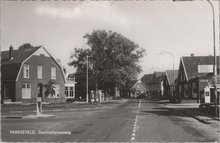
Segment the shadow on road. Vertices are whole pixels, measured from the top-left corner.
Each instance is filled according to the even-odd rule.
[[[198,108],[180,108],[176,109],[168,108],[161,108],[155,107],[157,108],[153,108],[150,110],[141,111],[142,115],[146,115],[155,114],[159,116],[173,116],[188,117],[196,117],[201,116],[206,117],[210,117],[210,115],[203,112]]]
[[[152,110],[141,111],[140,114],[141,115],[147,115],[145,116],[155,114],[159,116],[176,116],[185,117],[189,117],[188,115],[181,112],[179,112],[173,109],[163,108],[152,108]]]

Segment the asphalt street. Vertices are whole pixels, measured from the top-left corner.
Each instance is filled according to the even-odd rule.
[[[56,112],[49,112],[46,114],[52,114],[56,116],[52,118],[32,119],[2,119],[2,141],[9,142],[13,142],[17,141],[22,142],[209,142],[218,141],[219,137],[218,133],[218,129],[212,127],[187,116],[180,112],[170,109],[155,102],[151,102],[143,99],[129,99],[127,102],[103,104],[102,108],[87,110],[72,110]]]

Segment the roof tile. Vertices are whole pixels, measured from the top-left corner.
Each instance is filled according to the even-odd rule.
[[[195,77],[204,76],[208,74],[206,73],[198,73],[198,65],[213,65],[214,61],[214,57],[212,56],[192,56],[190,57],[182,57],[184,64],[187,76],[188,76],[188,80],[189,80]],[[219,62],[219,56],[217,56],[217,65]]]

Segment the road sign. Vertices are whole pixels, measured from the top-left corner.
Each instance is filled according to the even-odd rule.
[[[198,73],[212,73],[213,71],[213,65],[198,65]]]

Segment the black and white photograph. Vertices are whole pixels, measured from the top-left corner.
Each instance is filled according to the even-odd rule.
[[[220,80],[220,43],[220,0],[215,0],[0,0],[0,37],[1,61],[0,66],[1,72],[0,76],[1,82],[1,109],[0,142],[126,142],[130,143],[141,142],[220,142],[219,110]]]

